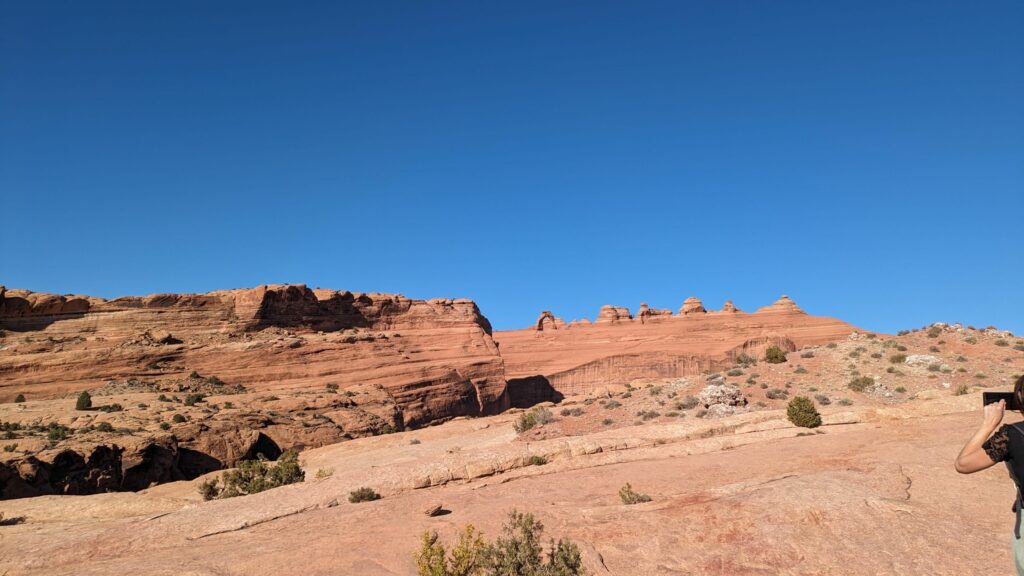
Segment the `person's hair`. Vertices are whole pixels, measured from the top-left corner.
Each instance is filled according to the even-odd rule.
[[[1014,396],[1018,405],[1022,408],[1020,408],[1021,414],[1024,415],[1024,375],[1017,377],[1015,382],[1014,391]]]

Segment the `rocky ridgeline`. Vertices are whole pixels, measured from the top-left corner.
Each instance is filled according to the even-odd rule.
[[[259,452],[272,457],[284,449],[320,446],[350,438],[435,423],[456,417],[498,413],[509,406],[503,365],[486,319],[472,301],[463,299],[413,300],[397,295],[311,289],[303,285],[278,285],[189,295],[165,294],[109,300],[75,295],[64,296],[0,288],[0,401],[8,403],[25,394],[29,401],[0,419],[21,429],[4,431],[13,448],[0,454],[0,495],[12,497],[43,493],[82,493],[135,488],[230,466]],[[90,389],[118,402],[117,412],[73,411],[76,394]]]
[[[740,355],[759,356],[771,345],[790,352],[804,346],[825,344],[841,340],[859,329],[836,319],[808,315],[789,297],[783,296],[775,302],[752,313],[741,312],[730,300],[718,311],[708,311],[697,297],[686,298],[676,315],[669,309],[652,308],[643,302],[635,318],[627,307],[607,305],[602,307],[594,323],[575,321],[567,322],[545,310],[531,329],[495,332],[505,364],[512,404],[518,406],[575,394],[586,394],[605,386],[624,384],[638,378],[676,378],[729,368]]]

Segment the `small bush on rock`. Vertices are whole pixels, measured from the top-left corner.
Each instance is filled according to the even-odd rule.
[[[513,424],[513,428],[517,433],[521,433],[531,429],[537,426],[549,423],[554,420],[554,416],[549,410],[542,408],[538,408],[522,414]]]
[[[765,361],[774,364],[786,362],[786,352],[776,346],[771,346],[766,349],[765,356]]]
[[[787,417],[793,424],[800,427],[813,428],[820,426],[822,422],[821,417],[813,403],[809,398],[802,396],[795,396],[789,403],[787,407]]]
[[[864,392],[868,388],[874,385],[874,379],[868,376],[860,376],[850,381],[847,386],[849,389],[858,392]]]
[[[78,397],[76,403],[76,410],[82,410],[80,411],[88,410],[92,408],[92,404],[91,395],[87,391],[83,391]]]
[[[209,480],[200,485],[199,490],[205,499],[238,497],[253,494],[281,486],[301,482],[305,479],[305,474],[299,465],[297,452],[289,450],[284,452],[273,466],[268,466],[267,459],[260,453],[255,460],[244,460],[239,463],[236,469],[225,472],[218,483],[217,479]]]
[[[456,545],[449,553],[439,541],[437,532],[423,532],[420,548],[416,555],[417,576],[578,576],[586,574],[578,546],[566,539],[550,540],[550,548],[545,560],[543,546],[543,525],[530,514],[512,510],[503,526],[502,535],[492,545],[471,525],[467,525],[462,532]]]
[[[351,503],[357,503],[377,500],[381,498],[379,494],[369,487],[362,487],[349,492],[348,501]]]
[[[19,393],[16,397],[14,401],[17,403],[24,403],[26,400],[24,394]]]
[[[620,498],[623,504],[630,505],[641,503],[650,502],[651,498],[648,495],[635,492],[632,488],[630,483],[627,483],[620,489],[619,494]]]

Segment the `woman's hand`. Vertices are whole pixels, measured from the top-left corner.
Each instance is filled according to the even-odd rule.
[[[984,426],[993,431],[998,427],[1004,417],[1005,409],[1005,400],[1001,400],[997,403],[992,403],[984,406],[984,413],[983,418]]]

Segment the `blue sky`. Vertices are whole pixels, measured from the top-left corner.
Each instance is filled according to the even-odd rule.
[[[191,292],[282,282],[427,297],[473,297],[498,329],[527,326],[545,308],[567,319],[595,316],[601,304],[676,308],[690,294],[717,308],[727,298],[749,311],[787,293],[812,314],[834,315],[869,329],[892,331],[936,321],[992,324],[1024,333],[1024,4],[1020,2],[302,2],[5,2],[0,9],[0,284],[42,291],[101,295]]]

